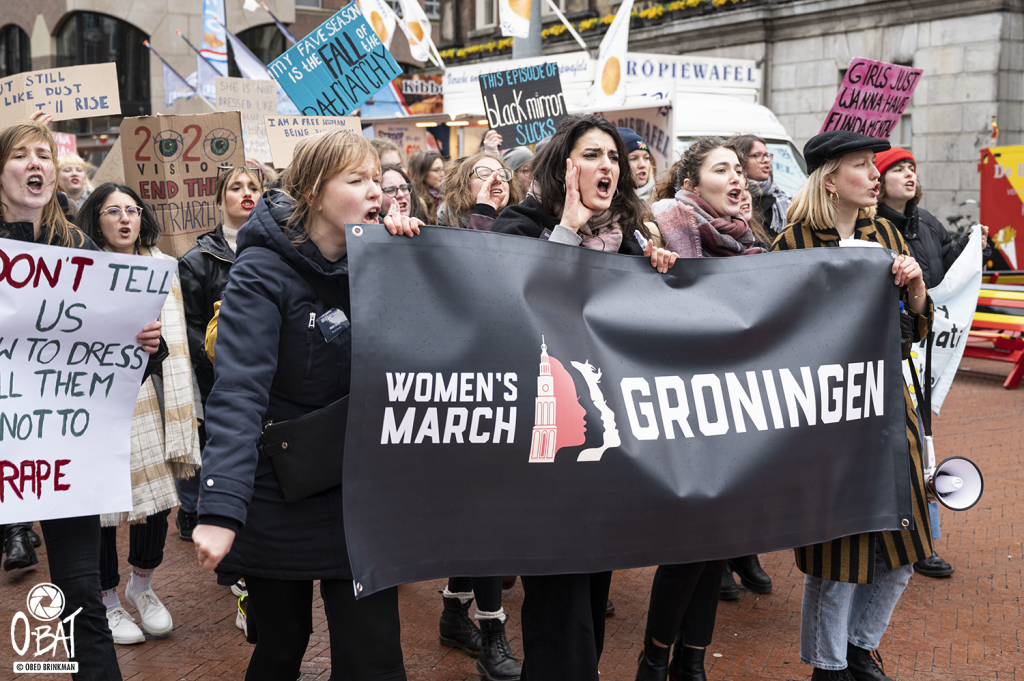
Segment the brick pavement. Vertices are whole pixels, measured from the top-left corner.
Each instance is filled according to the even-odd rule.
[[[934,430],[939,457],[961,453],[979,463],[986,477],[985,496],[976,508],[960,513],[942,511],[943,538],[937,542],[937,551],[957,568],[952,578],[939,580],[914,575],[894,615],[881,648],[887,671],[902,680],[959,681],[1024,681],[1024,617],[1021,610],[1024,597],[1024,486],[1021,476],[1024,429],[1024,388],[1009,392],[1001,388],[1006,365],[966,359]],[[234,597],[196,566],[193,545],[179,541],[172,522],[165,561],[154,577],[154,585],[178,626],[168,639],[117,648],[123,676],[133,681],[243,679],[251,649],[234,625]],[[741,600],[720,604],[715,639],[708,652],[708,677],[713,681],[740,679],[804,680],[810,670],[799,662],[799,615],[803,579],[786,550],[761,557],[775,583],[774,593],[763,597],[744,591]],[[414,681],[478,681],[473,659],[438,645],[436,628],[441,606],[441,581],[404,585],[400,590],[403,644],[409,678]],[[619,571],[614,575],[611,594],[618,612],[609,620],[601,677],[606,681],[632,681],[642,639],[654,567]],[[45,551],[40,551],[41,567],[0,575],[0,629],[4,629],[32,585],[46,580]],[[302,667],[305,681],[330,679],[330,655],[322,604],[316,599],[313,635]],[[513,652],[522,654],[518,611],[524,594],[519,584],[505,595],[504,607],[510,616],[509,636]],[[9,678],[13,653],[4,630],[0,638],[0,679]],[[123,528],[119,540],[125,584],[127,538]],[[24,679],[42,679],[41,675],[23,675]]]

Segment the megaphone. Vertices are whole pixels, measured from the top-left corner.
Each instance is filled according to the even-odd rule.
[[[925,471],[926,484],[941,504],[952,510],[966,510],[974,506],[981,499],[984,483],[980,469],[970,460],[960,456],[956,456],[945,459],[936,467],[935,462],[935,453],[931,435],[925,437],[926,458],[928,467]]]

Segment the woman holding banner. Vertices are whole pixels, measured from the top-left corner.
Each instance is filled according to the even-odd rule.
[[[357,133],[342,130],[315,135],[299,143],[279,189],[262,194],[245,228],[238,234],[237,253],[219,313],[214,386],[207,403],[207,443],[202,471],[199,522],[192,535],[203,568],[245,575],[250,605],[259,621],[260,633],[245,677],[249,681],[295,679],[311,633],[313,583],[318,579],[328,618],[332,660],[338,677],[386,681],[405,681],[396,587],[355,599],[344,530],[341,479],[323,475],[314,480],[281,478],[284,464],[260,455],[269,445],[263,430],[283,426],[302,416],[318,425],[304,427],[302,431],[344,442],[344,416],[325,421],[348,396],[351,358],[351,332],[345,223],[377,222],[381,197],[379,160],[370,142]],[[389,215],[384,218],[388,230],[410,236],[419,232],[417,220]],[[305,486],[319,484],[321,491],[307,491]],[[302,452],[302,437],[292,449]]]
[[[861,534],[796,549],[797,567],[806,574],[801,619],[801,660],[813,666],[812,681],[882,681],[886,679],[877,650],[892,613],[913,572],[913,564],[933,554],[922,464],[922,444],[917,416],[906,385],[904,395],[914,521],[912,529]],[[881,177],[875,166],[876,154],[891,148],[887,141],[845,131],[830,131],[811,138],[803,149],[810,177],[794,198],[787,215],[788,225],[771,247],[777,251],[807,248],[839,246],[841,240],[871,241],[897,253],[891,269],[895,285],[900,288],[902,340],[917,342],[928,335],[934,312],[919,263],[911,256],[904,240],[888,221],[875,217]],[[842,301],[823,302],[839,305]]]
[[[663,274],[676,262],[677,254],[657,247],[661,237],[644,221],[648,211],[637,194],[625,146],[615,127],[604,119],[590,114],[565,118],[548,145],[534,159],[534,182],[532,190],[520,204],[508,207],[495,221],[492,231],[544,239],[556,243],[584,247],[605,252],[648,257],[653,267]],[[598,662],[603,648],[606,611],[612,572],[588,574],[522,576],[525,597],[522,608],[524,655],[522,678],[531,681],[598,681]],[[649,242],[642,248],[634,236],[638,232]]]
[[[91,240],[66,220],[56,197],[56,141],[44,124],[50,116],[38,111],[32,121],[9,126],[0,131],[0,238],[98,251]],[[79,663],[79,672],[72,677],[79,681],[109,681],[122,679],[101,599],[99,577],[100,517],[93,516],[45,520],[40,523],[46,543],[51,581],[63,591],[66,611],[82,610],[75,619],[75,654],[71,659]],[[160,348],[160,322],[154,322],[136,336],[136,341],[151,356]]]

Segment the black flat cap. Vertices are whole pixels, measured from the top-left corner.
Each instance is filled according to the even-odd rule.
[[[879,152],[889,150],[891,145],[888,141],[853,132],[836,130],[819,134],[811,138],[805,145],[803,153],[807,166],[807,173],[811,173],[826,161],[839,158],[848,153],[865,150]]]

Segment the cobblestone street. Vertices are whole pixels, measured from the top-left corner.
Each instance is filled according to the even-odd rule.
[[[1024,545],[1024,482],[1021,477],[1024,442],[1024,389],[1004,390],[1005,365],[970,359],[964,361],[941,416],[933,419],[938,458],[961,453],[979,464],[985,477],[984,498],[968,512],[941,511],[943,538],[936,542],[937,552],[957,569],[950,579],[931,579],[915,574],[896,611],[880,649],[887,674],[899,679],[1024,681]],[[164,564],[154,574],[153,587],[174,618],[176,627],[170,638],[117,648],[123,677],[133,681],[243,679],[252,649],[235,625],[235,597],[198,566],[193,544],[180,541],[172,520]],[[807,679],[811,670],[798,660],[802,574],[796,569],[791,550],[762,556],[762,563],[774,581],[774,592],[763,597],[743,590],[741,600],[720,604],[715,640],[707,652],[708,679]],[[437,628],[442,580],[401,586],[402,639],[409,679],[416,681],[480,680],[473,659],[438,644]],[[632,681],[642,641],[654,567],[615,572],[610,593],[617,613],[608,619],[607,639],[601,667],[605,681]],[[0,621],[4,630],[0,647],[0,679],[11,678],[13,654],[5,628],[33,585],[48,580],[44,546],[38,567],[0,575]],[[321,602],[316,600],[313,635],[302,668],[305,681],[331,678],[328,636]],[[505,594],[504,608],[510,617],[508,632],[513,652],[522,654],[519,613],[524,593],[519,582]],[[120,528],[122,586],[127,583],[127,531]],[[34,673],[20,678],[42,679]]]

